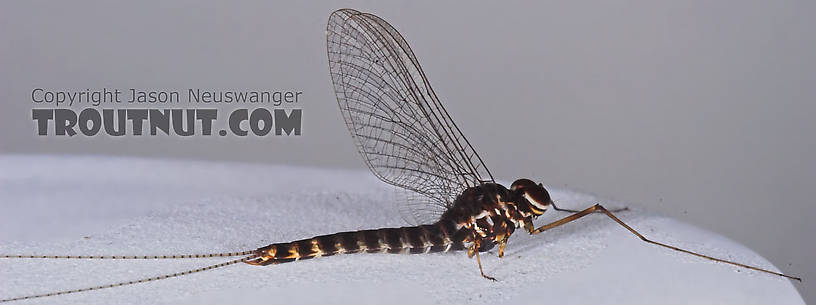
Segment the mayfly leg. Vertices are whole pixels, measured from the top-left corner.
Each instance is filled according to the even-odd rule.
[[[744,268],[767,273],[799,281],[801,282],[801,278],[788,275],[753,266],[743,264],[702,254],[663,243],[655,241],[649,239],[625,223],[617,217],[610,211],[599,204],[595,205],[571,215],[534,229],[531,225],[526,228],[530,234],[537,234],[542,232],[565,224],[573,221],[590,214],[597,212],[603,213],[614,221],[645,242],[692,255],[714,261],[733,265]]]
[[[573,213],[577,213],[581,212],[580,210],[576,210],[561,208],[557,207],[554,202],[549,204],[553,207],[553,209],[556,211]],[[628,211],[629,209],[628,207],[625,207],[616,209],[609,210],[609,211],[614,213]],[[604,212],[600,210],[596,210],[595,213],[602,213]]]
[[[471,257],[475,256],[477,261],[478,267],[482,277],[494,281],[498,281],[493,277],[489,276],[484,273],[480,258],[479,252],[480,246],[481,248],[481,243],[479,239],[474,239],[473,243],[468,250],[468,254],[470,258]]]

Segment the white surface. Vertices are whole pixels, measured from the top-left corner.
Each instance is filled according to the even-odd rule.
[[[344,171],[261,165],[94,157],[0,156],[0,254],[120,254],[125,255],[199,253],[253,249],[268,244],[339,231],[405,225],[393,202],[394,192],[366,171]],[[602,215],[594,215],[534,237],[520,231],[511,237],[505,258],[499,260],[493,252],[482,257],[487,273],[499,279],[499,283],[481,279],[475,262],[462,252],[422,255],[362,254],[336,256],[267,267],[240,264],[183,277],[130,286],[21,302],[27,304],[53,303],[68,304],[189,304],[237,302],[359,304],[475,303],[644,304],[804,304],[789,280],[703,260],[645,244]],[[229,260],[219,259],[131,261],[0,259],[0,298],[86,287],[180,271]],[[765,259],[724,237],[636,209],[619,216],[649,237],[713,255],[774,269]],[[552,190],[552,197],[564,207],[585,208],[598,199],[566,191]],[[550,211],[536,223],[542,224],[567,214]],[[621,205],[604,202],[609,208]]]

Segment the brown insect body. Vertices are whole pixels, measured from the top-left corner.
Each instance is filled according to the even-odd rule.
[[[544,188],[525,179],[520,179],[509,189],[499,184],[487,183],[468,188],[456,198],[452,207],[447,210],[436,223],[425,225],[341,232],[290,242],[273,244],[257,249],[255,258],[247,263],[258,265],[276,264],[343,253],[408,253],[415,254],[454,251],[468,249],[473,252],[478,245],[479,252],[488,251],[498,244],[502,255],[507,240],[516,228],[523,227],[530,231],[533,227],[532,220],[543,213],[546,208],[551,202]],[[542,197],[531,197],[531,190],[535,190],[539,196],[546,195]]]

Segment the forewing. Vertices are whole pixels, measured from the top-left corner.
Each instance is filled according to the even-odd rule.
[[[357,147],[371,171],[384,182],[409,190],[424,198],[427,204],[438,205],[426,209],[443,212],[464,188],[493,180],[487,168],[439,102],[411,49],[400,34],[388,23],[376,16],[348,9],[343,9],[334,12],[330,17],[327,29],[327,48],[330,72],[338,102],[345,121]],[[422,201],[414,198],[410,202]]]

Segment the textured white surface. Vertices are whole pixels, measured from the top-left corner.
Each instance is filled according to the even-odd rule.
[[[268,244],[339,231],[405,225],[393,202],[394,191],[367,172],[316,169],[262,165],[96,157],[0,156],[0,254],[111,254],[134,255],[200,253],[253,249]],[[475,262],[461,252],[423,255],[354,254],[265,267],[240,264],[183,277],[130,286],[21,302],[28,304],[206,304],[264,302],[275,304],[321,303],[344,304],[486,303],[490,302],[532,304],[549,303],[570,304],[804,304],[789,280],[715,263],[645,244],[605,217],[596,214],[535,237],[519,231],[511,237],[505,258],[500,259],[492,252],[482,257],[486,272],[500,280],[494,283],[480,278]],[[217,259],[130,261],[0,259],[0,298],[86,287],[170,273],[229,260]],[[722,236],[634,208],[619,217],[649,237],[713,255],[774,269],[764,258]],[[598,199],[569,191],[551,190],[553,198],[565,208],[585,208]],[[541,224],[567,215],[550,211],[536,222]],[[609,208],[621,205],[605,202]]]

